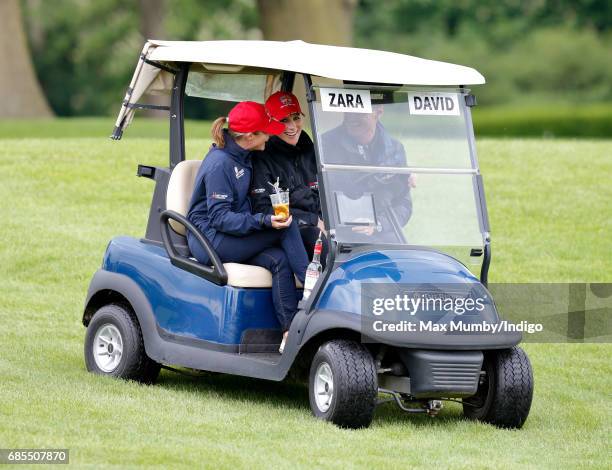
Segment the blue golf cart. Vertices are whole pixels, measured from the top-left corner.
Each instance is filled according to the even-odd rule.
[[[529,414],[534,380],[528,356],[518,347],[522,334],[504,326],[486,286],[491,254],[487,208],[475,148],[470,108],[477,102],[467,87],[485,82],[475,69],[388,52],[308,44],[303,42],[233,41],[189,42],[147,41],[142,52],[111,137],[119,140],[138,109],[152,109],[169,113],[169,166],[138,165],[137,175],[155,181],[146,234],[141,238],[113,237],[89,286],[83,317],[86,333],[84,349],[87,371],[153,384],[161,369],[208,371],[278,381],[293,375],[307,381],[313,415],[349,429],[369,426],[377,404],[392,400],[405,412],[437,414],[445,400],[461,402],[466,417],[503,427],[520,428]],[[221,262],[212,245],[185,217],[204,147],[191,159],[186,158],[185,108],[226,109],[240,100],[262,101],[278,90],[292,91],[300,100],[310,123],[304,127],[315,143],[321,208],[330,246],[325,268],[309,298],[299,304],[283,354],[278,353],[281,331],[272,306],[271,273],[258,266]],[[212,265],[202,265],[191,256],[184,236],[190,230],[212,259]]]

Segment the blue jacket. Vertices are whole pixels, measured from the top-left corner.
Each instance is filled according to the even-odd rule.
[[[225,140],[226,144],[224,148],[213,146],[204,159],[196,177],[187,217],[216,248],[219,244],[224,234],[240,236],[259,230],[271,227],[271,216],[260,213],[252,214],[250,201],[248,196],[252,177],[251,152],[240,147],[225,130]]]

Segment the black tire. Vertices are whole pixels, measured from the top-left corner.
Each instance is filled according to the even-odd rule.
[[[130,307],[124,304],[108,304],[97,310],[88,326],[85,338],[84,351],[86,367],[89,372],[136,381],[147,384],[151,384],[155,382],[159,374],[161,366],[146,355],[141,330],[135,315]],[[110,325],[112,331],[118,330],[122,344],[122,353],[116,365],[111,364],[104,370],[96,361],[94,357],[94,341],[98,332]],[[95,347],[101,350],[103,342]]]
[[[369,426],[372,420],[377,398],[377,370],[373,359],[369,351],[362,345],[354,341],[344,340],[332,340],[320,346],[312,361],[309,377],[309,395],[311,410],[316,417],[332,422],[340,427],[357,429]],[[328,408],[320,408],[315,397],[315,378],[319,369],[323,364],[327,364],[332,373],[332,392]]]
[[[496,351],[486,355],[483,367],[485,374],[475,395],[463,400],[463,410],[466,417],[492,424],[501,428],[521,428],[528,417],[532,401],[534,380],[531,365],[526,353],[518,346],[507,350]]]

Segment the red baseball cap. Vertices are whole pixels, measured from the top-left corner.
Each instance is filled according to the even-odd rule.
[[[264,106],[271,117],[279,121],[294,113],[302,113],[299,102],[295,95],[289,92],[280,91],[271,95],[267,100]]]
[[[285,129],[284,125],[273,120],[268,114],[262,104],[250,101],[244,101],[235,105],[229,113],[228,118],[228,127],[233,131],[241,133],[257,132],[260,131],[268,134],[275,135],[281,134]]]

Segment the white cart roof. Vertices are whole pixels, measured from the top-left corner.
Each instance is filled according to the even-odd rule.
[[[150,60],[163,61],[196,62],[248,66],[291,71],[335,79],[365,82],[413,85],[472,85],[485,83],[484,77],[473,68],[442,62],[423,59],[407,55],[383,51],[345,47],[311,44],[301,41],[280,42],[276,41],[205,41],[201,42],[161,41],[151,40],[151,44],[156,46],[149,56]]]
[[[176,63],[187,62],[289,71],[340,80],[375,83],[426,86],[449,86],[485,84],[485,78],[473,68],[395,53],[375,50],[312,44],[301,41],[280,42],[276,41],[167,41],[149,40],[145,45],[115,125],[122,131],[132,120],[136,103],[144,93],[168,95],[172,87],[172,74],[141,60],[144,59],[172,66]]]

